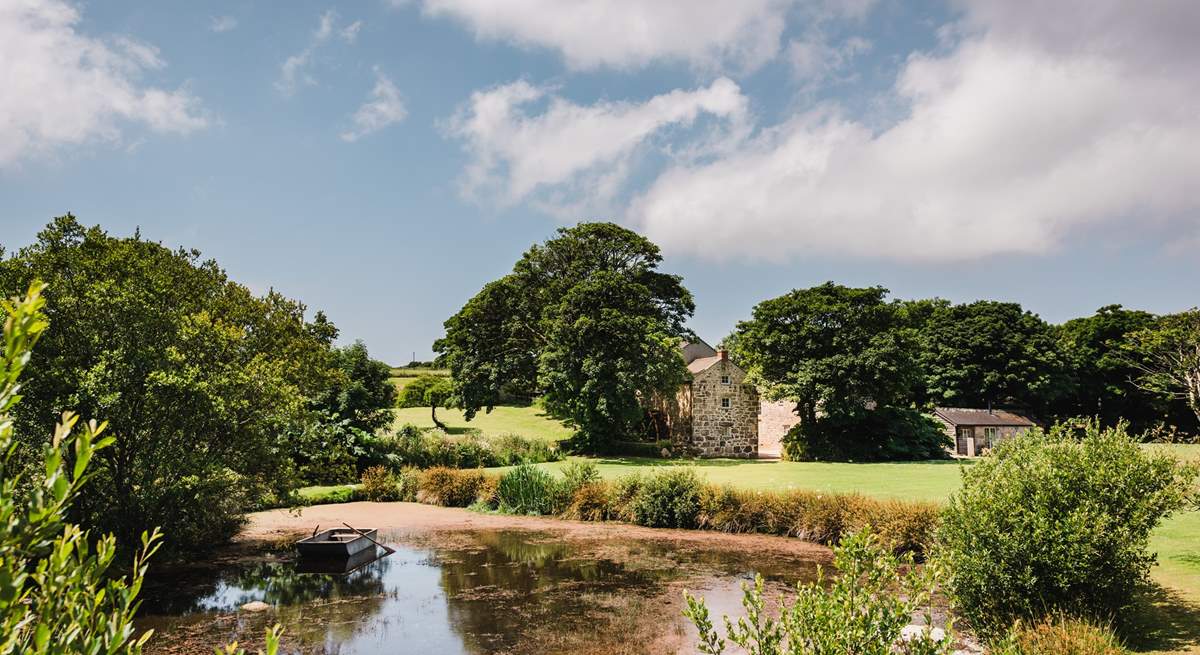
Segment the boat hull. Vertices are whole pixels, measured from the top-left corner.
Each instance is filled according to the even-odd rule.
[[[377,539],[377,529],[365,529],[360,531],[371,538],[365,537],[352,530],[339,528],[324,531],[295,543],[300,556],[308,557],[331,558],[347,558],[375,548],[375,544],[370,539]]]

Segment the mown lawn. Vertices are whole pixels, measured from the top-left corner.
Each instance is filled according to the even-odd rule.
[[[484,436],[497,436],[505,434],[516,434],[527,438],[556,441],[570,437],[571,430],[558,421],[548,416],[539,408],[532,406],[521,407],[509,406],[495,407],[491,413],[480,412],[469,422],[464,419],[461,411],[441,409],[437,412],[439,420],[446,424],[450,434],[461,434],[473,428],[479,429]],[[395,409],[395,428],[410,423],[425,428],[435,427],[428,407]]]

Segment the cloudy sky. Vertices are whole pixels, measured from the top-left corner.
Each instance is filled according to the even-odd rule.
[[[348,339],[364,338],[376,355],[397,362],[427,356],[444,320],[484,283],[505,272],[527,246],[578,220],[609,218],[656,240],[698,299],[694,329],[717,341],[761,299],[828,280],[887,286],[896,296],[1015,300],[1055,322],[1113,303],[1165,312],[1200,304],[1200,22],[1200,4],[1191,0],[902,2],[895,0],[364,0],[360,2],[249,2],[0,0],[0,243],[11,249],[29,242],[50,217],[70,211],[121,236],[139,228],[148,239],[199,248],[257,291],[275,287],[329,313]]]

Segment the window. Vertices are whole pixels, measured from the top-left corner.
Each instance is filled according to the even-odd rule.
[[[724,408],[730,408],[731,406],[731,399],[727,397],[721,399],[721,407]]]
[[[732,384],[731,383],[730,376],[728,375],[722,375],[720,379],[721,380],[721,384],[726,385]]]
[[[987,448],[994,448],[998,441],[998,427],[984,427],[984,442],[983,446]]]

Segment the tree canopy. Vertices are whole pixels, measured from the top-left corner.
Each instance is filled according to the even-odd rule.
[[[643,403],[649,394],[672,391],[686,374],[674,344],[687,332],[684,323],[694,310],[694,302],[679,277],[658,271],[662,258],[657,246],[640,235],[611,223],[584,223],[560,229],[557,237],[531,247],[516,263],[511,274],[488,284],[445,324],[446,336],[434,343],[441,363],[451,369],[455,394],[469,420],[480,409],[490,409],[508,396],[545,394],[548,409],[577,428],[576,445],[594,450],[615,439],[628,438],[641,422]]]
[[[372,433],[391,424],[392,418],[391,410],[396,401],[396,389],[390,380],[390,368],[386,363],[371,359],[366,345],[360,340],[350,345],[332,350],[332,365],[336,368],[331,385],[317,404],[322,409],[329,412],[336,420],[346,421],[348,427]]]
[[[36,278],[49,283],[45,313],[51,325],[27,373],[22,404],[13,412],[28,460],[40,449],[64,406],[107,418],[117,441],[97,454],[92,493],[80,498],[72,510],[82,524],[113,531],[121,542],[132,545],[143,530],[159,525],[171,536],[166,547],[178,551],[204,547],[231,535],[255,490],[284,485],[289,464],[283,439],[306,419],[309,400],[321,396],[336,376],[329,346],[337,331],[320,313],[306,321],[304,306],[273,291],[259,297],[229,279],[217,265],[193,250],[172,250],[138,237],[113,238],[97,227],[85,228],[71,214],[54,220],[38,236],[37,241],[0,263],[0,287],[7,296],[21,292]]]

